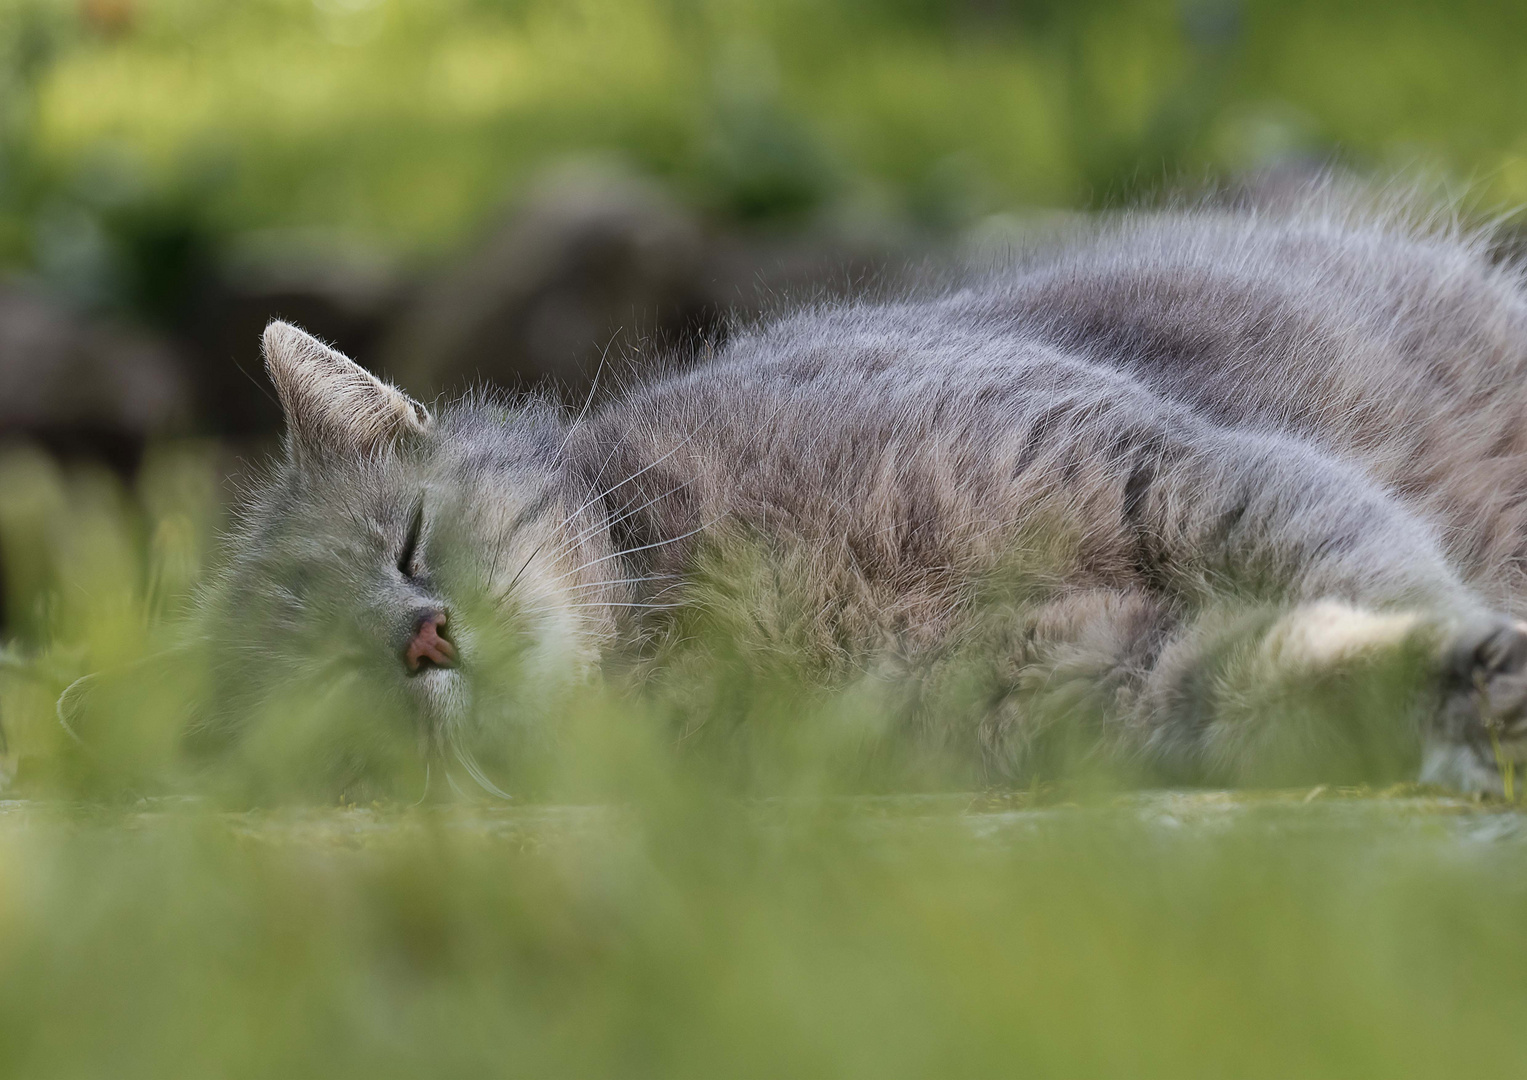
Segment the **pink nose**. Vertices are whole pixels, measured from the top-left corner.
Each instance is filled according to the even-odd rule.
[[[410,672],[417,672],[425,662],[444,668],[454,667],[456,656],[454,645],[440,633],[447,622],[446,614],[426,615],[404,653],[405,664]]]

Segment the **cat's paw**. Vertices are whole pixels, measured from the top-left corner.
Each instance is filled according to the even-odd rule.
[[[1379,612],[1356,607],[1341,601],[1327,599],[1301,605],[1275,623],[1262,642],[1264,654],[1279,667],[1293,671],[1328,671],[1395,649],[1409,640],[1422,624],[1421,616],[1411,612]]]
[[[1501,794],[1508,789],[1501,765],[1517,772],[1519,763],[1527,763],[1527,623],[1505,617],[1470,625],[1454,636],[1446,657],[1442,707],[1424,753],[1421,780],[1467,791],[1479,791]]]
[[[1469,704],[1471,717],[1482,731],[1502,739],[1516,739],[1527,735],[1527,623],[1504,618],[1487,624],[1471,628],[1457,637],[1453,646],[1450,667],[1450,693]]]

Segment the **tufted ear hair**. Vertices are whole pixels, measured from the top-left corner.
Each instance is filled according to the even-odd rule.
[[[262,346],[267,370],[277,390],[286,422],[288,451],[296,461],[323,455],[366,455],[406,437],[425,433],[434,421],[424,406],[297,327],[275,320],[263,331]]]

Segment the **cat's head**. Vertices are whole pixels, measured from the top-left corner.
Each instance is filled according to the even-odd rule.
[[[362,760],[356,738],[395,739],[401,725],[425,751],[455,753],[482,732],[539,723],[551,696],[589,674],[610,631],[612,555],[602,510],[561,460],[568,428],[548,403],[505,404],[478,397],[444,407],[437,414],[295,327],[277,321],[264,332],[264,356],[286,420],[284,456],[245,499],[223,576],[210,594],[218,706],[232,724],[208,723],[210,730],[242,730],[252,723],[320,728],[328,715],[348,713],[332,752]]]

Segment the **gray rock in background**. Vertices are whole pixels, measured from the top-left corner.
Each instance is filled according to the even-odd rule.
[[[731,326],[787,301],[840,295],[882,278],[885,266],[907,258],[907,247],[872,239],[707,229],[698,217],[653,182],[623,174],[562,167],[533,184],[515,209],[476,249],[427,280],[393,326],[378,356],[364,359],[423,399],[481,384],[520,388],[548,383],[576,397],[586,390],[605,358],[623,376],[651,365],[684,361],[724,341]]]
[[[84,317],[21,283],[0,283],[0,439],[37,443],[65,456],[95,456],[124,471],[132,469],[147,439],[183,429],[190,417],[191,405],[181,355],[167,342],[147,332],[110,320]]]
[[[172,430],[218,436],[249,452],[272,443],[282,421],[259,354],[260,332],[273,317],[292,321],[428,401],[481,383],[514,390],[544,386],[579,400],[604,359],[611,365],[601,386],[611,390],[655,365],[672,366],[722,344],[733,327],[777,307],[864,291],[896,277],[886,271],[920,257],[923,250],[887,229],[868,228],[856,234],[824,225],[769,231],[705,221],[656,182],[613,170],[576,166],[548,171],[478,244],[415,272],[334,236],[297,232],[251,234],[205,252],[166,307],[162,337],[80,313],[27,287],[0,285],[0,433],[26,437],[62,452],[94,454],[130,470],[145,439]]]
[[[242,238],[208,270],[185,305],[186,314],[176,332],[187,359],[187,378],[194,392],[198,420],[206,431],[245,442],[267,438],[280,429],[280,411],[265,373],[259,347],[261,333],[270,320],[279,318],[296,324],[363,362],[373,362],[390,322],[414,284],[387,260],[331,237],[308,233],[268,232]]]
[[[605,350],[620,351],[646,345],[669,350],[704,336],[717,320],[704,284],[705,242],[696,220],[656,185],[636,179],[581,170],[553,172],[533,186],[517,210],[476,249],[429,280],[396,325],[377,360],[382,369],[409,390],[424,397],[482,382],[520,386],[548,381],[576,387],[591,374]]]

